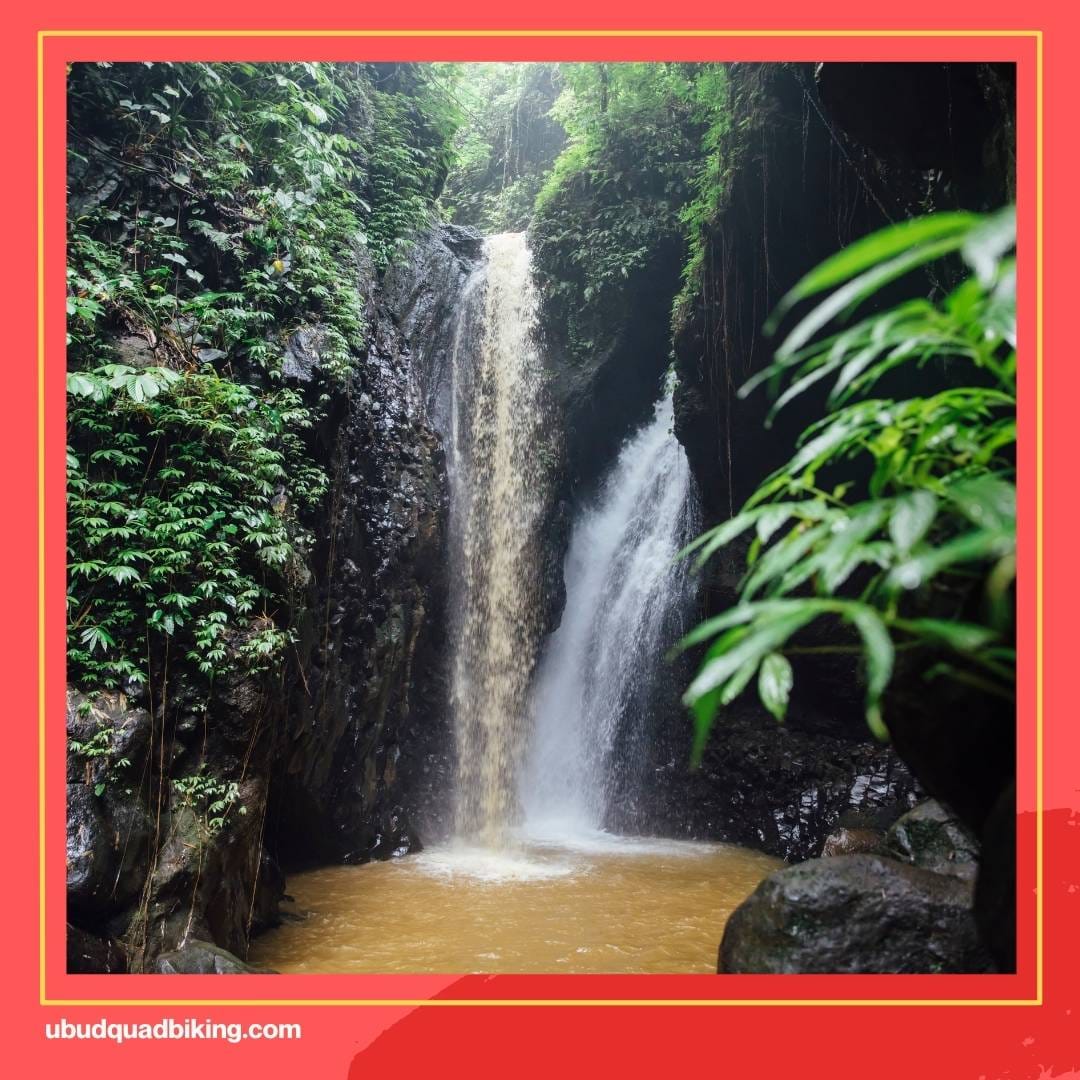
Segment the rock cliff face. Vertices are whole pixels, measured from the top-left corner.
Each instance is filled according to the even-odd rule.
[[[271,825],[275,846],[285,860],[362,860],[407,852],[418,845],[405,792],[439,789],[450,741],[438,704],[443,700],[446,504],[445,464],[440,436],[446,356],[451,345],[456,296],[479,252],[479,237],[467,230],[450,228],[420,237],[411,254],[374,289],[373,340],[346,398],[337,405],[338,415],[319,436],[332,479],[325,520],[319,523],[308,598],[287,707],[286,760],[276,775]]]
[[[476,234],[452,228],[420,238],[408,259],[378,282],[370,266],[358,266],[369,302],[369,344],[343,389],[324,377],[319,326],[298,329],[289,341],[282,377],[313,401],[326,394],[324,422],[310,435],[330,477],[330,492],[310,526],[314,538],[290,622],[298,640],[278,681],[250,677],[217,684],[210,701],[199,701],[179,676],[167,682],[159,700],[70,693],[68,715],[69,741],[84,748],[98,730],[109,734],[93,753],[69,750],[68,902],[75,943],[72,963],[82,970],[154,970],[159,954],[170,954],[168,971],[195,967],[175,953],[215,945],[243,957],[251,934],[275,919],[286,868],[313,861],[361,861],[398,855],[420,847],[412,808],[444,789],[451,744],[441,714],[446,494],[444,461],[436,420],[440,374],[455,297],[480,249]]]
[[[822,65],[731,65],[733,119],[725,159],[731,163],[725,199],[706,235],[704,270],[698,293],[676,327],[676,433],[685,446],[697,479],[707,524],[734,514],[759,481],[789,458],[798,435],[823,404],[812,393],[780,414],[771,430],[762,423],[771,400],[761,389],[744,400],[736,396],[741,383],[770,360],[773,346],[761,327],[784,293],[808,270],[849,242],[895,220],[934,209],[993,209],[1011,197],[1012,70],[1006,65]],[[957,735],[955,749],[942,749],[941,725],[916,703],[891,709],[897,752],[869,740],[856,691],[859,672],[838,662],[816,659],[798,664],[799,692],[783,729],[760,708],[744,701],[717,720],[701,772],[682,791],[676,783],[665,785],[689,831],[762,845],[790,859],[817,855],[831,825],[844,810],[910,804],[919,790],[911,774],[939,796],[979,805],[967,823],[978,832],[987,806],[1009,776],[1012,762],[982,761],[950,769],[959,780],[946,785],[935,762],[959,760],[971,733]],[[700,593],[702,617],[733,605],[746,553],[735,544],[712,561]],[[1008,732],[991,744],[1011,746]],[[958,124],[964,127],[963,139],[950,138]]]
[[[762,424],[771,401],[761,390],[742,400],[735,396],[741,384],[768,362],[775,344],[761,330],[779,300],[806,272],[846,244],[892,222],[937,209],[994,210],[1014,196],[1013,161],[1014,72],[1010,64],[734,64],[729,68],[732,120],[723,153],[729,169],[724,200],[707,232],[703,275],[697,296],[676,327],[675,350],[680,383],[676,397],[676,430],[699,477],[708,520],[734,512],[762,478],[789,458],[794,439],[824,400],[806,396],[803,405],[784,410],[768,432]]]
[[[806,271],[847,243],[886,224],[934,209],[992,210],[1013,198],[1013,71],[1009,65],[889,64],[816,65],[734,65],[731,70],[734,109],[727,199],[709,230],[701,290],[676,331],[676,432],[686,447],[702,493],[706,521],[720,521],[738,509],[760,480],[789,457],[797,435],[821,409],[811,393],[781,414],[771,430],[763,428],[768,395],[735,396],[740,384],[768,362],[773,344],[761,333],[765,317]],[[920,672],[900,667],[886,705],[894,749],[870,743],[858,713],[857,672],[816,657],[798,666],[799,693],[783,729],[760,709],[741,702],[717,720],[701,772],[689,782],[686,818],[690,830],[758,844],[792,859],[819,855],[829,827],[844,811],[909,805],[921,788],[946,802],[983,844],[974,915],[1000,970],[1011,970],[1013,961],[1012,834],[1013,712],[1007,705],[971,694],[927,701]],[[878,871],[861,857],[846,881],[844,864],[829,863],[762,889],[732,924],[756,925],[785,903],[783,892],[812,880],[822,893],[860,887],[858,876]],[[734,546],[715,559],[702,591],[703,616],[733,604],[745,553]],[[819,959],[794,956],[786,942],[779,930],[751,963],[733,956],[727,970],[824,970]],[[978,970],[988,958],[926,959],[939,970]],[[869,959],[877,971],[902,962],[899,957]],[[812,944],[828,941],[830,932],[823,922]],[[975,924],[965,910],[965,936]],[[682,790],[672,783],[676,806]]]

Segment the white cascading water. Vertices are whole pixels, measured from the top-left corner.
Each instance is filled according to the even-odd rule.
[[[540,532],[546,512],[549,486],[543,453],[548,427],[543,404],[541,358],[535,335],[538,302],[524,233],[494,235],[485,240],[484,259],[464,289],[452,353],[451,427],[448,454],[451,512],[451,602],[455,617],[451,700],[457,744],[456,835],[495,849],[506,846],[508,830],[517,816],[516,780],[525,733],[529,682],[535,665],[539,632],[540,588]]]
[[[673,434],[670,384],[647,422],[624,445],[594,501],[578,512],[564,568],[567,604],[537,666],[543,601],[541,559],[552,486],[545,461],[552,431],[543,403],[541,361],[534,333],[536,301],[524,236],[506,235],[487,239],[485,260],[464,289],[451,356],[452,390],[447,447],[451,502],[452,702],[458,754],[456,836],[404,860],[325,868],[291,878],[291,887],[312,917],[288,921],[254,946],[261,963],[290,972],[715,972],[716,946],[726,917],[778,863],[766,856],[714,844],[617,835],[625,807],[641,793],[646,745],[658,716],[653,693],[666,649],[678,636],[693,596],[685,565],[673,558],[696,529],[696,502],[686,457]]]
[[[640,764],[641,742],[650,734],[641,728],[654,678],[693,595],[686,564],[674,558],[695,531],[697,512],[692,479],[685,452],[673,433],[672,383],[670,379],[650,421],[625,443],[594,504],[583,509],[574,526],[565,566],[566,604],[560,625],[549,641],[538,670],[532,701],[533,729],[520,789],[529,834],[573,843],[605,827],[620,771],[624,777]]]

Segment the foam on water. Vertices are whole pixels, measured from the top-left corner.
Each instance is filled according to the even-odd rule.
[[[427,849],[410,860],[419,872],[446,879],[460,877],[475,882],[495,884],[514,882],[545,881],[570,875],[583,869],[582,863],[558,858],[555,854],[508,846],[496,849],[459,842]]]

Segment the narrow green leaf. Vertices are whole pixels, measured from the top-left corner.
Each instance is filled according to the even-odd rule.
[[[977,215],[962,212],[929,215],[902,222],[878,231],[851,244],[835,255],[827,259],[803,277],[783,299],[778,309],[780,315],[800,300],[842,283],[867,269],[928,242],[968,233],[979,220]]]
[[[784,721],[794,681],[792,666],[783,654],[775,652],[765,657],[761,664],[759,676],[759,694],[762,702],[768,710],[779,722]]]
[[[916,490],[897,499],[889,521],[889,533],[899,552],[905,556],[918,543],[923,539],[933,522],[937,512],[937,500],[933,494],[925,490]]]

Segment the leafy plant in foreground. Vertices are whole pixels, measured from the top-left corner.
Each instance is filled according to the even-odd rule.
[[[804,431],[792,460],[762,483],[737,515],[706,532],[685,549],[699,568],[734,539],[752,534],[738,605],[702,623],[681,641],[680,650],[707,643],[709,648],[684,700],[696,713],[695,759],[699,759],[718,710],[733,701],[756,677],[761,701],[780,721],[785,717],[795,677],[788,655],[799,651],[799,631],[825,617],[847,625],[858,643],[846,646],[864,659],[867,723],[879,738],[889,735],[880,703],[893,675],[897,650],[922,649],[934,657],[925,677],[955,679],[1004,698],[1014,696],[1015,456],[1016,375],[1014,214],[1011,208],[989,217],[961,213],[932,215],[893,226],[853,244],[806,275],[782,301],[768,328],[770,333],[795,304],[828,293],[796,323],[776,352],[774,363],[740,389],[743,397],[765,381],[781,389],[769,417],[811,387],[829,379],[828,414]],[[915,298],[838,330],[859,306],[914,269],[958,254],[971,273],[939,303]],[[937,389],[925,396],[892,398],[885,390],[913,366]]]

